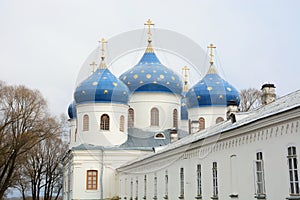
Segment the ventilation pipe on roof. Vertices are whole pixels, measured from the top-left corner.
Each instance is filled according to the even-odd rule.
[[[226,117],[227,115],[227,120],[231,120],[233,124],[235,121],[236,123],[236,119],[235,115],[238,111],[238,105],[236,101],[234,100],[229,100],[227,103],[227,110]]]
[[[262,104],[265,105],[266,105],[275,101],[276,97],[276,95],[275,88],[276,88],[274,84],[263,84],[261,89],[262,91],[262,98],[261,96]]]

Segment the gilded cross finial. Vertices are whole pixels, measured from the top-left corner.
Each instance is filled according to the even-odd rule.
[[[185,65],[182,69],[184,72],[184,83],[183,92],[187,92],[188,90],[188,74],[189,68],[186,66]]]
[[[107,43],[107,41],[103,38],[98,42],[101,43],[101,59],[103,60],[105,57],[105,52],[104,54],[105,50],[105,43]]]
[[[92,68],[92,72],[93,74],[95,70],[94,70],[96,65],[97,65],[94,60],[93,62],[89,64]]]
[[[156,25],[149,19],[148,18],[147,22],[146,22],[143,24],[148,26],[148,42],[150,43],[152,41],[151,38],[152,35],[151,30],[151,26],[152,26]]]
[[[105,61],[104,62],[105,56],[105,52],[104,54],[105,50],[105,43],[107,43],[107,41],[103,38],[98,42],[101,43],[101,61],[99,67],[101,69],[106,69],[107,67]]]
[[[214,49],[217,47],[212,44],[210,44],[207,48],[211,49],[210,50],[210,55],[209,53],[210,59],[210,64],[212,65],[214,63],[213,58],[214,54],[213,56],[213,49]]]

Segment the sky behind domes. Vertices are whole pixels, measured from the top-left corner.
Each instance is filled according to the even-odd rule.
[[[50,109],[55,114],[66,113],[68,106],[72,101],[78,73],[83,63],[89,55],[97,46],[97,42],[103,37],[108,39],[120,33],[144,27],[144,23],[149,17],[153,20],[156,28],[168,29],[185,35],[205,49],[208,44],[213,43],[217,46],[217,64],[220,75],[238,89],[253,87],[260,89],[262,83],[270,82],[276,85],[277,93],[282,96],[298,89],[300,85],[298,59],[300,40],[300,11],[300,1],[285,0],[246,1],[230,0],[226,1],[206,0],[179,1],[171,0],[161,1],[157,0],[147,1],[134,0],[122,1],[100,1],[96,0],[82,1],[66,0],[62,1],[58,0],[45,1],[31,0],[24,1],[20,0],[2,1],[0,3],[0,79],[8,84],[21,84],[40,90],[48,101]],[[128,65],[128,69],[138,62],[139,58]]]

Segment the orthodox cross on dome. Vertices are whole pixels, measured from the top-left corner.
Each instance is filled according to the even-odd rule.
[[[148,42],[149,42],[153,41],[151,39],[152,34],[151,31],[151,26],[152,26],[156,25],[150,20],[152,19],[149,19],[143,24],[148,26],[148,34],[147,32],[148,36]]]
[[[101,62],[99,66],[100,69],[106,69],[107,67],[105,61],[104,63],[105,56],[105,52],[104,54],[105,50],[105,43],[107,43],[107,41],[103,38],[98,42],[101,43]]]
[[[151,44],[152,40],[151,36],[152,36],[151,30],[151,26],[154,26],[154,23],[149,19],[148,18],[147,22],[146,22],[143,24],[148,26],[148,34],[147,32],[148,36],[148,45],[145,52],[148,53],[154,53],[154,51]]]
[[[185,65],[182,69],[184,72],[184,83],[183,92],[187,92],[188,90],[188,74],[189,68],[186,66]]]
[[[214,57],[213,53],[213,49],[214,49],[217,47],[212,44],[210,44],[207,48],[211,49],[210,50],[210,55],[209,53],[210,59],[210,64],[212,65],[214,63],[213,58]]]
[[[207,47],[210,51],[210,55],[209,53],[210,59],[210,67],[207,73],[208,74],[218,74],[216,69],[215,68],[213,64],[214,63],[213,58],[214,57],[213,53],[213,49],[214,49],[217,47],[212,44],[211,44]]]
[[[89,64],[92,68],[92,72],[93,74],[95,70],[94,70],[96,65],[97,65],[94,60],[93,62]]]

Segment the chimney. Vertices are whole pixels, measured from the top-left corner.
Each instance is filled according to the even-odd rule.
[[[236,122],[235,114],[238,112],[238,106],[236,101],[234,100],[229,100],[227,103],[227,110],[226,117],[227,115],[227,120],[231,120],[232,122],[232,123]]]
[[[262,98],[261,96],[262,104],[265,105],[266,105],[275,101],[276,97],[275,88],[276,88],[274,84],[263,84],[261,89],[262,91]]]

